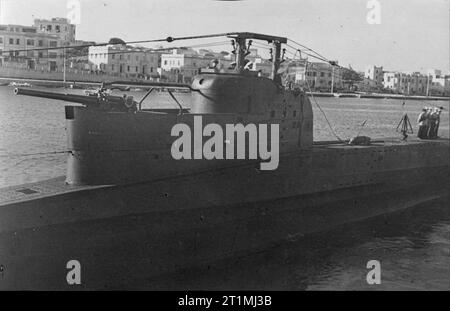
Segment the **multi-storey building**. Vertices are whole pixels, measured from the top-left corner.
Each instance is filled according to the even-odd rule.
[[[150,49],[139,47],[109,45],[105,46],[93,46],[89,47],[89,62],[93,65],[91,69],[112,75],[121,76],[141,78],[153,78],[158,77],[158,69],[160,66],[160,52],[154,51]]]
[[[369,79],[375,82],[375,87],[380,86],[380,88],[383,84],[384,73],[383,72],[383,68],[382,66],[378,67],[373,65],[368,65],[370,66],[366,66],[364,77],[365,78]],[[368,83],[371,84],[373,83]]]
[[[386,89],[389,89],[396,93],[412,95],[425,95],[426,93],[428,80],[427,76],[424,75],[418,72],[409,73],[395,72],[385,72],[383,84]]]
[[[284,83],[290,82],[315,91],[326,91],[331,92],[333,83],[333,91],[335,91],[343,88],[342,71],[339,67],[331,65],[327,63],[309,62],[305,59],[289,60],[282,65],[283,72],[282,77]],[[268,73],[271,69],[271,63],[266,61]]]
[[[429,79],[428,84],[428,91],[429,95],[435,95],[450,96],[450,75],[443,75],[441,70],[439,70],[433,69],[435,70],[429,70],[427,74],[427,78]]]
[[[55,71],[63,65],[63,49],[55,49],[45,50],[45,48],[61,47],[63,43],[58,36],[45,33],[40,33],[36,27],[16,25],[0,25],[0,66],[14,68],[48,71]],[[44,49],[42,50],[31,50],[33,49]]]
[[[337,90],[343,88],[342,71],[339,67],[333,66],[329,63],[311,62],[307,62],[305,69],[305,75],[308,82],[309,87],[313,90],[326,91],[331,91],[333,83],[333,90]]]
[[[162,54],[161,57],[161,63],[162,75],[171,81],[190,83],[195,75],[197,75],[202,68],[207,68],[212,61],[216,59],[219,61],[219,66],[225,69],[229,67],[232,61],[230,56],[223,52],[219,53],[208,50],[201,50],[198,52],[192,49],[173,49],[172,53]]]
[[[34,25],[38,30],[39,32],[54,35],[59,37],[61,41],[63,41],[66,45],[70,42],[74,42],[75,40],[76,25],[70,23],[68,19],[64,18],[53,18],[49,20],[43,19],[34,19]]]

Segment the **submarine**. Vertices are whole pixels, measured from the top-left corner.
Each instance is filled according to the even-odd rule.
[[[17,88],[16,95],[33,96],[70,102],[65,108],[67,143],[67,175],[48,180],[0,189],[0,290],[90,290],[145,289],[151,278],[197,266],[205,266],[218,261],[260,251],[283,241],[330,229],[337,226],[396,211],[449,196],[449,139],[421,140],[377,139],[363,145],[353,145],[341,141],[313,142],[313,112],[309,98],[303,90],[287,88],[282,85],[279,70],[283,60],[282,46],[288,38],[247,32],[224,34],[234,42],[235,66],[224,70],[203,69],[190,84],[141,83],[150,89],[139,102],[129,95],[116,96],[106,92],[108,85],[104,84],[97,92],[84,95],[64,94]],[[175,124],[183,124],[193,129],[199,116],[204,124],[215,124],[225,128],[227,124],[266,125],[278,129],[278,162],[275,169],[264,170],[261,165],[265,160],[258,158],[173,158],[175,136],[171,133]],[[271,77],[262,77],[245,67],[249,40],[261,40],[272,44]],[[153,90],[164,89],[174,101],[174,108],[142,108],[142,102]],[[79,282],[70,282],[70,272],[75,262],[81,271]],[[181,105],[178,93],[180,89],[189,99],[189,108]],[[128,82],[116,81],[110,87],[125,87]],[[223,138],[223,146],[216,144],[215,148],[228,147],[229,139]],[[258,140],[258,147],[265,143]]]

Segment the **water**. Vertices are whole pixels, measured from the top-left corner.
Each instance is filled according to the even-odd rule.
[[[153,289],[206,289],[329,290],[389,289],[398,290],[450,290],[450,216],[446,201],[432,203],[392,215],[379,217],[355,224],[347,225],[328,233],[318,234],[278,246],[265,252],[221,263],[213,267],[199,269],[163,278],[146,285]],[[64,175],[66,166],[64,154],[47,154],[51,152],[66,150],[64,102],[13,95],[11,87],[0,87],[0,187],[27,183]],[[423,106],[442,106],[446,109],[441,117],[440,136],[449,137],[449,103],[445,101],[404,101],[395,100],[336,98],[316,98],[339,137],[345,139],[355,135],[361,130],[361,134],[374,138],[399,136],[395,129],[404,113],[409,115],[415,132],[417,131],[416,118]],[[334,140],[335,136],[330,131],[324,117],[314,104],[315,140]],[[366,281],[367,261],[380,260],[382,284],[369,286]],[[155,103],[155,98],[150,98],[148,105]],[[145,93],[134,93],[137,98]],[[366,120],[365,127],[359,126]],[[54,91],[66,92],[56,88]]]

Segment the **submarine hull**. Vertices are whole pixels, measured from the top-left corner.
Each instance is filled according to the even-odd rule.
[[[305,234],[326,230],[342,224],[403,209],[449,195],[447,186],[449,179],[448,140],[431,142],[410,142],[401,144],[387,141],[369,146],[353,147],[335,143],[316,145],[312,150],[283,155],[277,171],[262,171],[255,169],[255,163],[246,163],[228,168],[128,185],[104,186],[82,186],[62,185],[63,178],[32,184],[6,188],[1,190],[0,227],[1,289],[151,289],[149,280],[163,274],[261,250],[287,239],[294,239]],[[67,281],[67,262],[77,260],[81,266],[81,285],[69,285]]]

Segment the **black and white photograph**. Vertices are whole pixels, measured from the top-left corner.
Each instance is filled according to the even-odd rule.
[[[245,308],[273,310],[278,302],[274,292],[349,291],[450,291],[450,54],[450,0],[69,0],[0,0],[0,291],[130,291],[173,292],[166,309],[193,307],[197,310]]]

